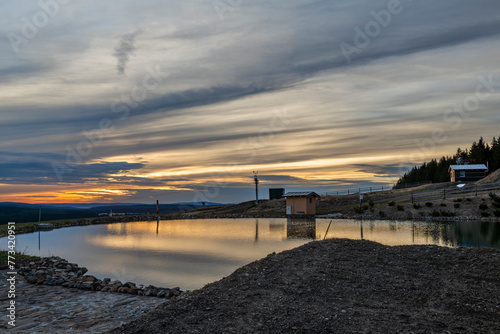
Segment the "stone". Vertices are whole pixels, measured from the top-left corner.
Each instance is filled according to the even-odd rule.
[[[123,285],[126,287],[130,287],[131,288],[136,286],[136,284],[132,282],[127,282]]]
[[[144,285],[137,286],[136,283],[130,281],[123,283],[118,280],[111,281],[110,277],[100,280],[92,275],[85,275],[87,268],[78,266],[77,264],[69,263],[65,260],[57,257],[43,258],[41,261],[31,262],[29,266],[22,266],[18,271],[19,274],[25,277],[27,282],[31,284],[52,286],[57,285],[64,287],[73,288],[89,291],[113,292],[117,292],[139,296],[148,296],[171,299],[180,296],[182,292],[179,287],[172,289],[162,288],[151,285],[144,287]]]
[[[87,290],[91,290],[91,286],[93,283],[94,282],[85,281],[83,282],[81,282],[81,284],[79,286],[80,289]]]

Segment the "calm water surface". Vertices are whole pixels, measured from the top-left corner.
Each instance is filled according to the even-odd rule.
[[[237,268],[272,253],[294,248],[315,239],[324,239],[330,219],[318,219],[314,221],[278,219],[207,219],[203,220],[177,220],[146,222],[121,223],[64,228],[45,232],[16,235],[16,249],[32,255],[45,256],[56,255],[89,268],[89,273],[101,279],[105,277],[142,284],[169,287],[178,286],[186,290],[196,289],[230,274]],[[500,223],[462,222],[438,223],[402,221],[379,221],[333,220],[326,238],[366,239],[389,245],[433,244],[445,246],[500,247]],[[1,238],[0,248],[6,249],[7,243],[6,238]]]

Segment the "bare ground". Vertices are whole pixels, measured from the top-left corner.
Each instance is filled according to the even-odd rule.
[[[492,249],[445,248],[434,246],[406,246],[390,247],[367,241],[333,239],[325,241],[315,241],[298,248],[269,256],[239,269],[228,277],[197,290],[173,303],[161,305],[149,313],[110,332],[114,334],[121,333],[500,333],[500,251]]]
[[[415,201],[411,203],[410,190],[404,189],[364,194],[363,205],[363,211],[358,213],[359,203],[359,194],[336,196],[322,196],[317,203],[317,215],[324,215],[341,213],[343,218],[351,218],[382,219],[417,220],[438,219],[442,217],[459,217],[463,219],[478,220],[483,219],[482,213],[488,213],[489,220],[498,220],[494,213],[496,209],[492,204],[492,199],[486,194],[480,194],[476,196],[470,194],[463,197]],[[173,219],[194,218],[252,217],[285,217],[286,207],[285,199],[276,199],[274,200],[261,200],[257,206],[254,201],[250,201],[232,205],[202,208],[183,213],[171,215]],[[441,185],[427,185],[425,191],[448,189],[454,189],[448,185]],[[488,209],[484,210],[479,208],[482,203],[487,205]],[[413,188],[414,192],[419,190]],[[369,205],[370,201],[374,206]]]

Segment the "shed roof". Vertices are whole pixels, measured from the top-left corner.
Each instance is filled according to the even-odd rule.
[[[467,165],[450,165],[449,170],[488,170],[488,168],[486,165],[482,164],[469,164]]]
[[[321,196],[312,191],[305,191],[303,192],[286,192],[288,193],[284,194],[284,197],[308,197],[312,196],[316,197],[320,197]]]

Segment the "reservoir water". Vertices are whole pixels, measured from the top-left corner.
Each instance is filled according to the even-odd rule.
[[[140,284],[167,287],[179,287],[184,290],[196,289],[230,274],[236,269],[271,253],[294,248],[315,239],[333,238],[365,239],[389,245],[433,244],[442,246],[487,247],[500,248],[500,223],[467,221],[459,222],[366,221],[334,219],[329,227],[329,219],[297,220],[260,218],[255,219],[225,219],[169,220],[157,222],[136,222],[72,227],[20,235],[16,235],[16,250],[28,254],[40,256],[56,255],[88,268],[88,273],[101,279],[107,277],[125,282],[130,281]],[[0,238],[0,249],[7,249],[7,238]]]

